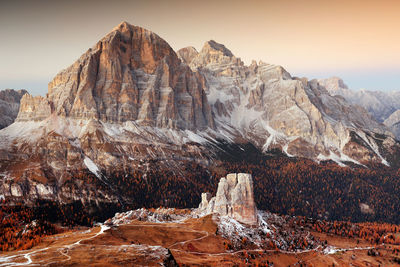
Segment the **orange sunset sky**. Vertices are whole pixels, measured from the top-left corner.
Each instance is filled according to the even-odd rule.
[[[6,1],[2,0],[0,6],[0,89],[11,88],[25,88],[34,94],[46,94],[47,84],[57,72],[70,65],[84,52],[124,19],[132,24],[144,27],[155,32],[167,41],[175,50],[190,45],[200,50],[205,41],[212,39],[223,44],[248,64],[254,59],[281,65],[294,76],[305,76],[309,78],[320,78],[334,76],[342,77],[351,89],[365,88],[371,90],[400,90],[400,1],[357,1],[325,1],[321,0],[297,1],[179,1],[175,0],[155,1],[74,1]]]

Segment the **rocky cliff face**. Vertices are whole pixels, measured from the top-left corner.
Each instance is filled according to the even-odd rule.
[[[122,170],[139,165],[146,169],[144,162],[153,159],[169,161],[173,157],[180,160],[189,159],[207,160],[198,148],[198,141],[206,140],[195,132],[215,128],[213,116],[205,92],[205,78],[199,73],[195,73],[180,60],[169,44],[152,32],[123,22],[115,28],[69,67],[58,74],[49,84],[48,94],[44,97],[33,97],[28,94],[21,99],[21,104],[16,123],[0,133],[0,177],[5,178],[0,181],[0,195],[7,197],[32,199],[37,198],[49,198],[61,201],[75,199],[115,201],[115,196],[99,191],[90,185],[82,185],[80,179],[70,179],[80,173],[93,173],[101,184],[106,185],[111,192],[113,187],[101,171],[111,172]],[[49,190],[36,190],[37,181],[31,177],[41,177],[38,183],[44,183]],[[168,164],[169,168],[177,168],[173,162]],[[20,168],[14,167],[24,161]]]
[[[319,83],[326,88],[331,95],[340,95],[345,94],[346,90],[349,90],[348,86],[347,86],[341,78],[337,77],[330,77],[332,78],[320,79],[318,81]]]
[[[197,212],[203,214],[217,213],[223,216],[228,216],[233,218],[240,222],[252,225],[257,225],[257,211],[254,199],[252,176],[250,174],[240,173],[232,173],[220,179],[217,192],[215,197],[211,197],[210,193],[202,193],[202,201],[199,206]]]
[[[52,111],[51,109],[51,105],[47,99],[41,96],[34,97],[27,93],[21,98],[20,107],[20,111],[16,119],[17,122],[26,121],[41,121],[47,118],[51,115]]]
[[[398,140],[399,138],[400,140],[400,109],[399,109],[394,112],[387,118],[385,119],[384,124],[385,125],[394,133]]]
[[[178,56],[182,61],[183,62],[187,64],[191,64],[190,63],[193,59],[195,57],[198,55],[198,51],[193,47],[187,47],[182,49],[181,49],[178,51],[177,52]]]
[[[393,92],[385,92],[362,90],[357,91],[349,89],[344,83],[343,80],[337,77],[332,77],[330,78],[317,80],[329,91],[330,95],[339,95],[344,97],[348,102],[364,107],[374,118],[380,122],[382,122],[392,113],[400,107],[400,94]]]
[[[343,80],[337,77],[332,77],[330,78],[318,80],[320,84],[324,86],[328,90],[331,95],[339,95],[344,97],[349,102],[355,105],[358,105],[364,108],[379,122],[381,122],[390,129],[395,136],[400,140],[400,133],[397,125],[400,121],[398,118],[398,112],[400,109],[400,92],[395,91],[389,92],[361,90],[357,91],[351,90],[344,84]]]
[[[225,46],[209,40],[189,64],[192,70],[200,72],[206,77],[207,85],[207,97],[213,109],[219,130],[227,135],[235,136],[239,131],[239,135],[256,144],[261,149],[265,151],[275,147],[282,149],[287,155],[300,156],[317,159],[332,159],[338,162],[350,160],[354,162],[369,161],[385,162],[380,152],[376,149],[375,133],[391,135],[387,128],[377,122],[360,107],[349,104],[342,97],[334,97],[316,80],[294,78],[282,67],[261,62],[257,63],[254,60],[250,66],[245,66],[243,62],[232,54]],[[365,149],[354,142],[352,147],[359,152],[349,157],[347,146],[350,142],[352,131],[365,140],[368,145]],[[343,82],[337,81],[338,86],[345,86]]]
[[[13,123],[15,120],[18,114],[21,98],[28,92],[25,90],[18,90],[18,91],[10,89],[8,89],[0,91],[0,129],[4,128]]]
[[[210,108],[203,90],[204,78],[200,75],[192,72],[186,65],[181,63],[177,55],[165,41],[155,34],[147,30],[123,22],[84,54],[72,65],[58,74],[49,84],[48,97],[33,99],[29,97],[23,99],[18,121],[41,120],[48,116],[50,112],[59,116],[77,119],[93,119],[113,123],[122,123],[128,121],[134,121],[141,125],[165,128],[186,129],[200,129],[214,126]],[[43,110],[41,115],[31,110]]]

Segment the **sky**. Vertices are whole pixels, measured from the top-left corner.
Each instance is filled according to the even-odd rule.
[[[34,95],[44,95],[47,91],[47,85],[58,72],[72,64],[83,53],[122,21],[146,28],[156,33],[163,38],[176,50],[190,45],[200,50],[205,42],[212,39],[223,44],[247,64],[254,60],[280,65],[294,76],[312,78],[341,77],[349,87],[356,90],[363,88],[370,90],[400,90],[400,1],[396,0],[337,0],[333,1],[317,0],[275,0],[271,1],[241,0],[198,1],[186,0],[147,0],[139,1],[117,0],[111,1],[71,0],[67,1],[29,0],[0,0],[0,88],[26,89]]]

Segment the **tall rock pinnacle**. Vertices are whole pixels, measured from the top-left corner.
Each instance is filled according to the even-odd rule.
[[[204,213],[217,213],[223,216],[228,216],[233,218],[240,222],[251,225],[255,225],[257,222],[257,209],[254,200],[253,183],[251,174],[239,173],[232,173],[220,179],[216,196],[211,198],[210,193],[202,193],[202,201],[199,207],[199,212]]]

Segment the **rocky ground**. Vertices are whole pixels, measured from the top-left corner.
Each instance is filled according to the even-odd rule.
[[[160,209],[155,210],[140,209],[118,214],[101,225],[86,229],[82,228],[47,237],[38,245],[29,250],[23,251],[3,252],[0,256],[0,266],[40,265],[45,266],[122,266],[160,266],[208,265],[245,266],[289,266],[357,266],[396,266],[395,248],[400,246],[379,245],[374,248],[365,241],[354,238],[350,239],[344,237],[313,232],[306,227],[294,227],[283,217],[265,212],[259,212],[260,224],[256,227],[242,224],[231,218],[212,214],[200,217],[188,210]],[[291,248],[287,245],[305,239],[310,243],[306,248],[297,247]]]

